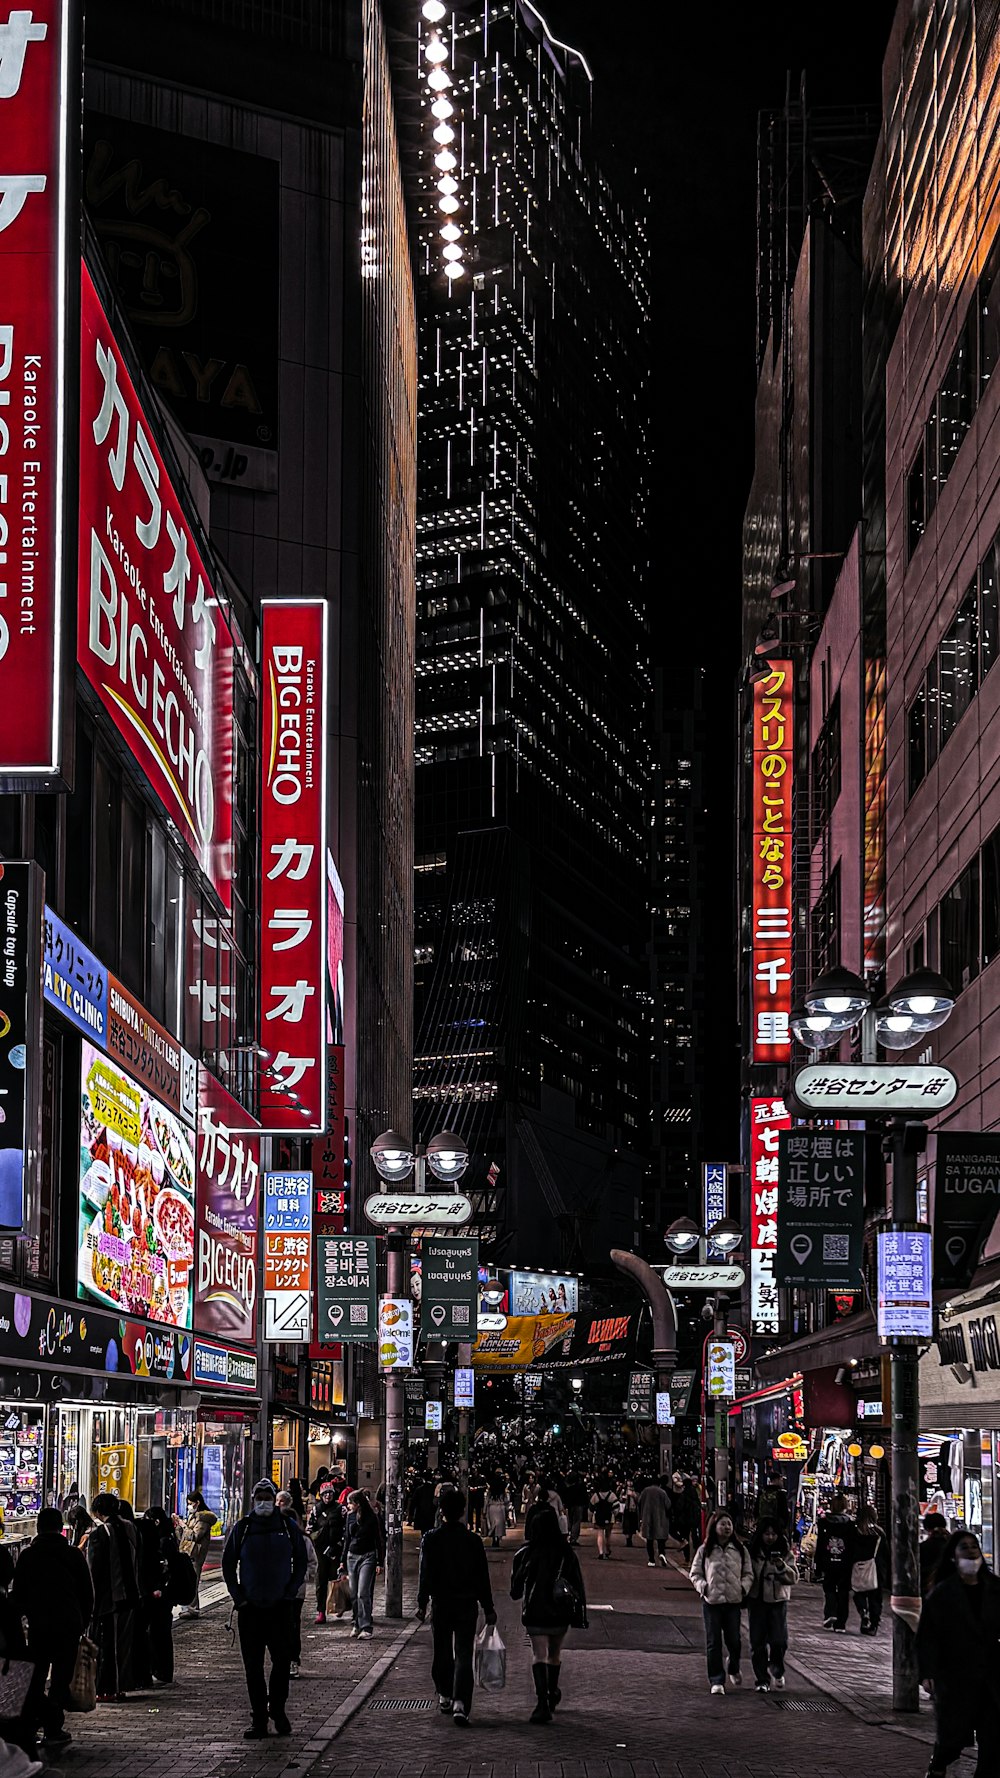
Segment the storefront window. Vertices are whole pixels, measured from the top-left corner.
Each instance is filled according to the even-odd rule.
[[[14,1403],[2,1403],[0,1407],[0,1506],[3,1536],[34,1535],[36,1516],[43,1505],[45,1422],[45,1408],[24,1407]]]

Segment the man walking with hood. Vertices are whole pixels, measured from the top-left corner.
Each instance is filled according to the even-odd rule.
[[[286,1712],[293,1641],[293,1603],[307,1575],[307,1553],[304,1537],[293,1517],[276,1511],[276,1486],[264,1477],[254,1486],[251,1513],[233,1526],[223,1553],[223,1577],[237,1609],[239,1637],[251,1712],[251,1726],[243,1733],[246,1741],[267,1738],[269,1717],[280,1737],[292,1733]],[[271,1655],[270,1683],[264,1673],[264,1653]]]

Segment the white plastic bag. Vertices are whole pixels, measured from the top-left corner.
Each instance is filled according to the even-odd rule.
[[[474,1670],[476,1682],[482,1690],[498,1692],[504,1689],[506,1680],[506,1648],[495,1624],[486,1624],[476,1637],[474,1648]]]

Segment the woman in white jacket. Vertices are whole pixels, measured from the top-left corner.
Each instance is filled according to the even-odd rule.
[[[726,1673],[723,1655],[723,1641],[727,1652],[729,1679],[733,1686],[741,1685],[741,1606],[753,1582],[753,1566],[748,1551],[736,1535],[732,1518],[724,1511],[712,1515],[708,1525],[705,1542],[697,1549],[689,1575],[702,1600],[705,1626],[708,1675],[712,1695],[725,1695]]]

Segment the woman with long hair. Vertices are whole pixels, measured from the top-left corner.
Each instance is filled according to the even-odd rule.
[[[854,1601],[860,1620],[860,1634],[865,1635],[876,1635],[879,1627],[882,1608],[882,1587],[887,1575],[887,1540],[877,1518],[874,1508],[866,1504],[858,1509],[852,1548],[851,1584]]]
[[[570,1626],[587,1628],[585,1589],[579,1562],[560,1527],[556,1513],[548,1506],[540,1507],[533,1517],[526,1542],[515,1556],[511,1578],[511,1597],[522,1601],[522,1622],[531,1641],[536,1704],[529,1720],[535,1723],[549,1723],[561,1697],[562,1646]]]
[[[354,1627],[351,1634],[354,1639],[371,1639],[373,1632],[373,1594],[376,1575],[381,1572],[385,1558],[385,1540],[382,1522],[365,1490],[358,1489],[351,1492],[348,1501],[349,1508],[345,1524],[341,1569],[349,1578],[353,1602]]]
[[[945,1778],[947,1767],[975,1740],[978,1755],[974,1778],[993,1778],[1000,1769],[1000,1706],[996,1690],[996,1651],[1000,1634],[1000,1581],[986,1566],[978,1539],[966,1530],[950,1535],[938,1563],[936,1583],[923,1605],[916,1640],[918,1667],[922,1684],[933,1698],[937,1734],[926,1778]]]
[[[598,1560],[611,1560],[610,1548],[614,1516],[619,1511],[619,1503],[611,1476],[605,1471],[597,1479],[595,1490],[590,1499],[590,1504],[597,1537]]]
[[[785,1689],[784,1661],[788,1643],[787,1610],[791,1587],[798,1581],[798,1571],[786,1537],[773,1520],[767,1519],[758,1526],[748,1545],[753,1571],[753,1579],[748,1596],[748,1615],[751,1652],[757,1692],[769,1692],[773,1683],[775,1689]]]
[[[712,1695],[726,1695],[726,1668],[723,1656],[723,1642],[728,1656],[728,1677],[734,1687],[741,1685],[741,1606],[753,1583],[753,1568],[749,1552],[736,1534],[733,1519],[727,1510],[713,1513],[709,1521],[705,1541],[697,1549],[689,1575],[702,1600],[706,1638],[708,1676]]]

